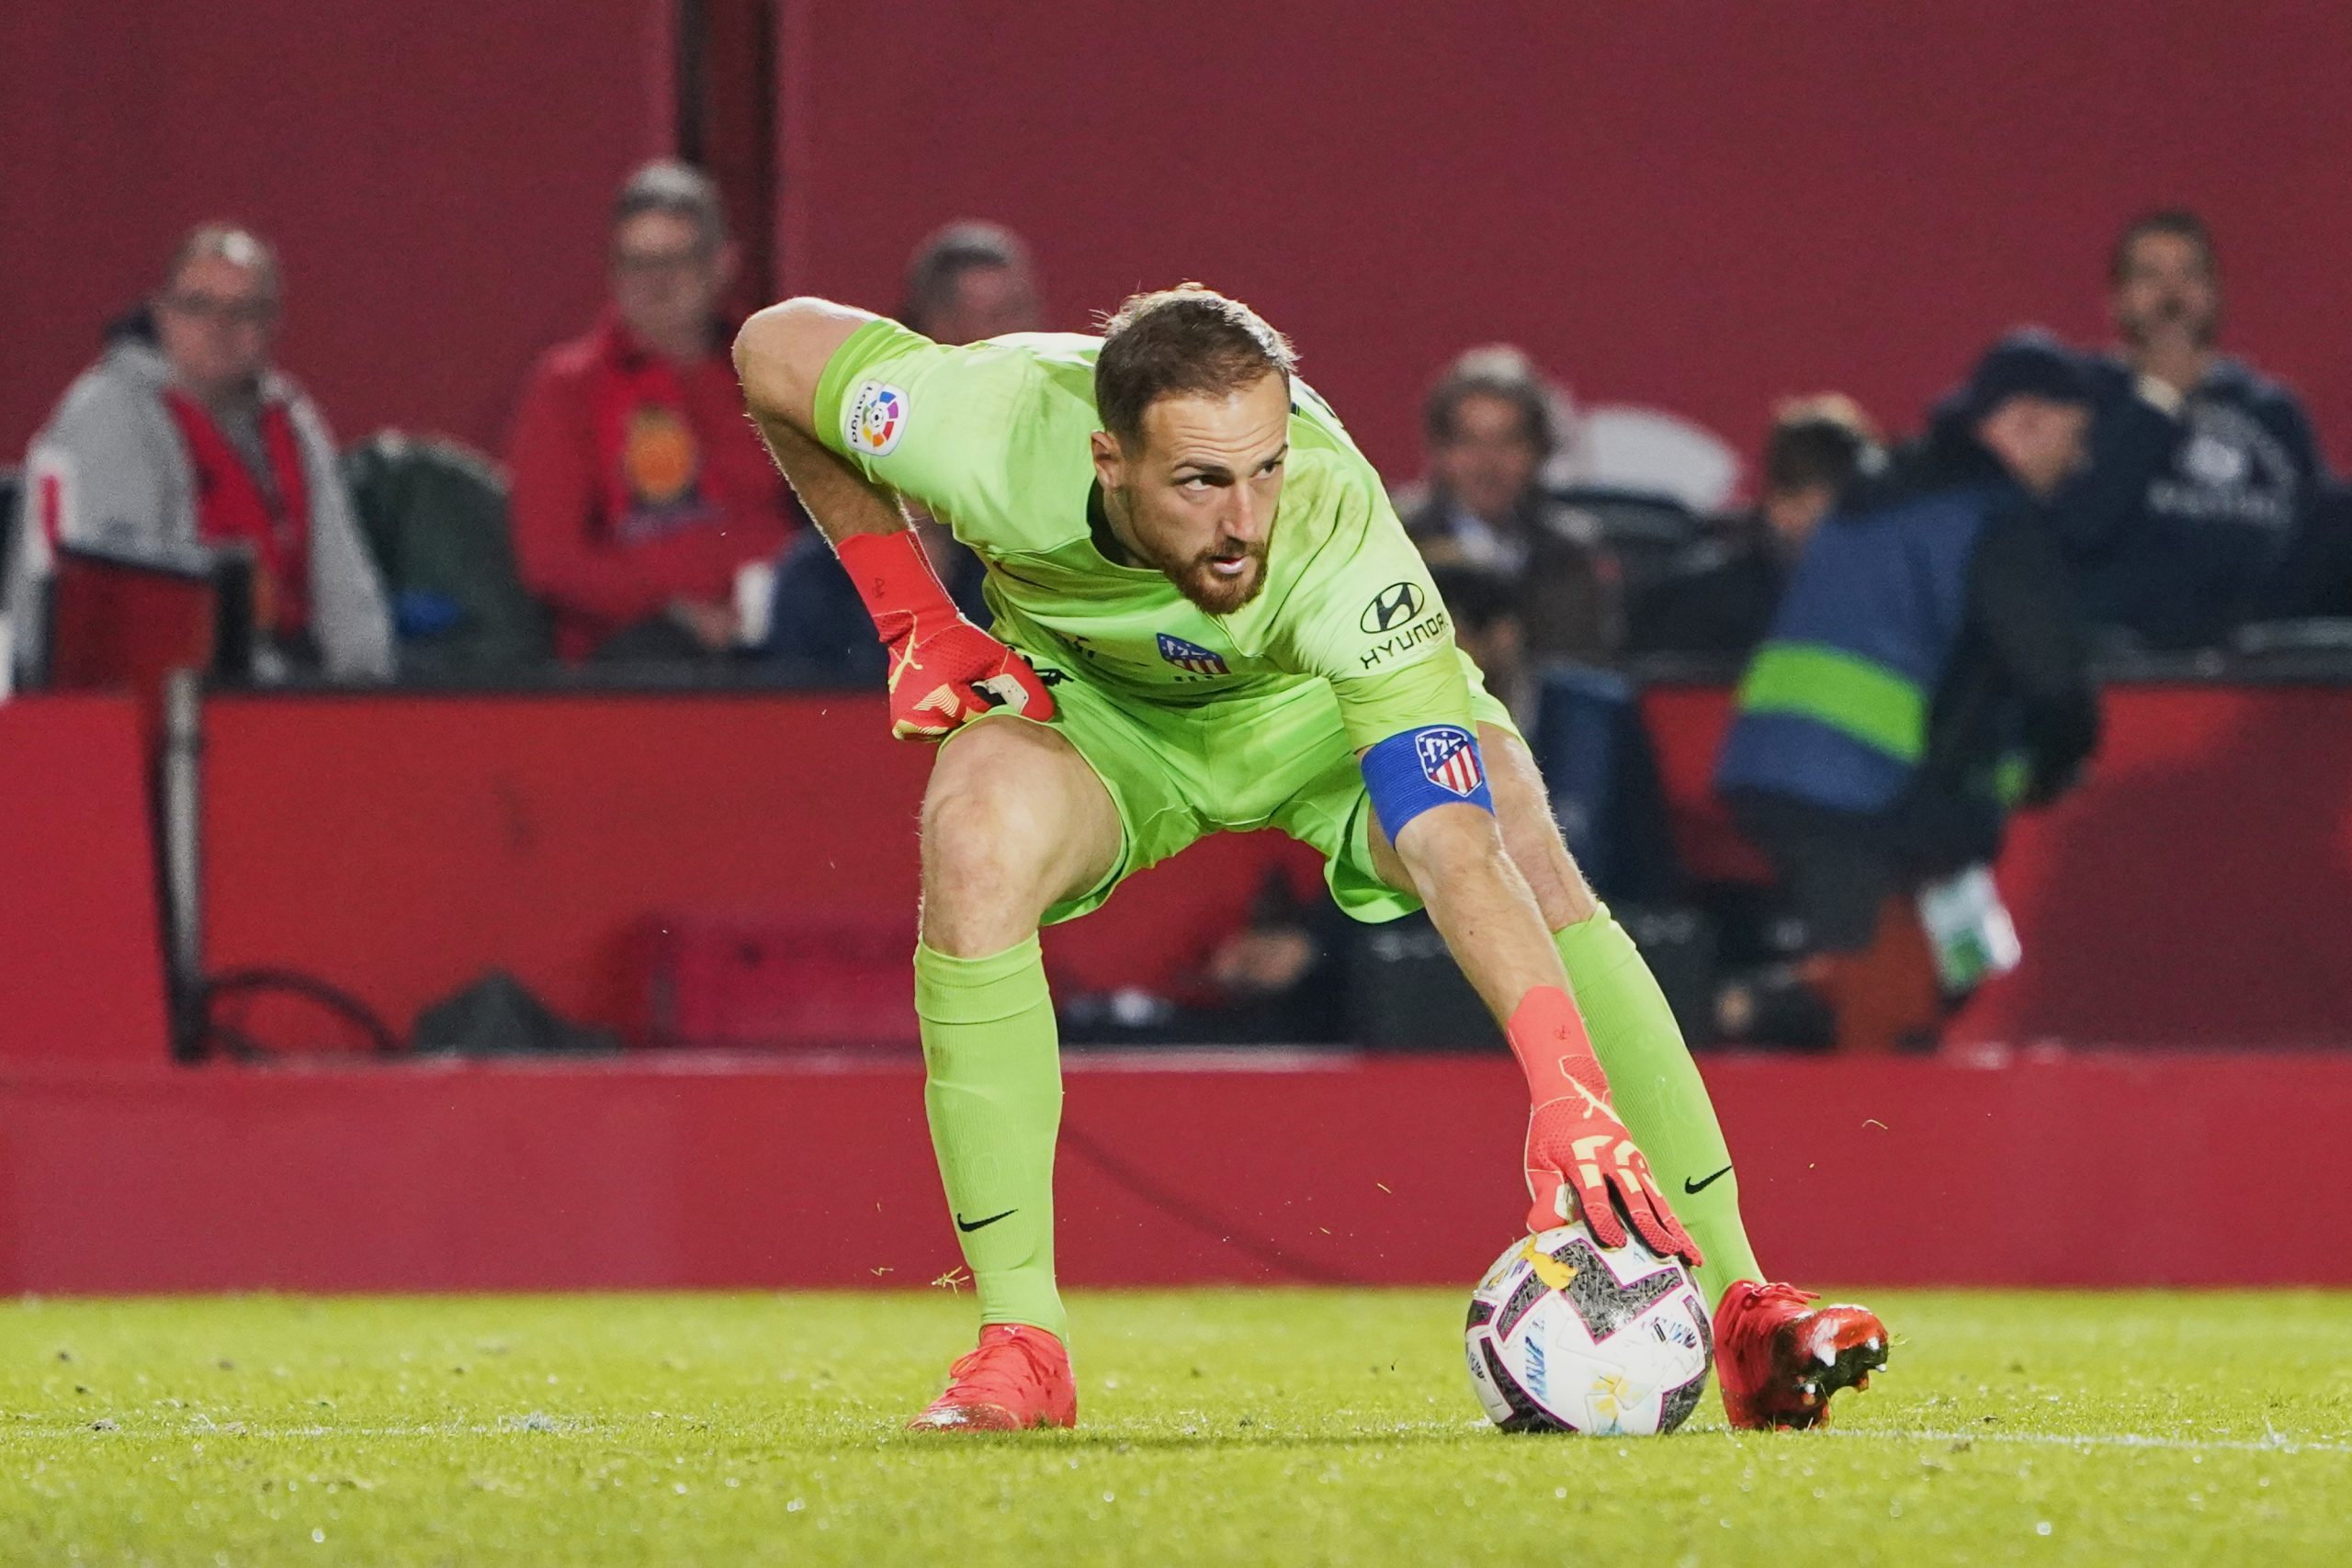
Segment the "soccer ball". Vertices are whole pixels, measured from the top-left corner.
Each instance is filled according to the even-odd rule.
[[[1602,1249],[1581,1224],[1571,1223],[1523,1239],[1503,1254],[1474,1290],[1465,1332],[1469,1373],[1487,1415],[1505,1431],[1569,1431],[1595,1435],[1652,1435],[1674,1431],[1688,1418],[1704,1391],[1713,1354],[1709,1314],[1690,1275],[1678,1260],[1657,1255],[1634,1235],[1622,1247]]]

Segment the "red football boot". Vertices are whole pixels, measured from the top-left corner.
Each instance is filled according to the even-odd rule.
[[[1036,1427],[1074,1427],[1076,1413],[1076,1389],[1067,1350],[1056,1336],[1038,1327],[1020,1325],[988,1325],[982,1328],[978,1348],[952,1364],[947,1390],[908,1424],[910,1431],[1016,1431]]]
[[[1849,1303],[1807,1308],[1815,1296],[1783,1283],[1762,1284],[1743,1280],[1730,1286],[1714,1317],[1715,1367],[1729,1423],[1735,1428],[1807,1428],[1830,1425],[1829,1397],[1847,1387],[1867,1388],[1871,1373],[1886,1365],[1888,1337],[1880,1318],[1864,1307]]]

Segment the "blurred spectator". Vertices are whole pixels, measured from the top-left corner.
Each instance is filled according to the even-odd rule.
[[[1170,997],[1133,987],[1070,995],[1059,1009],[1065,1042],[1133,1045],[1329,1043],[1350,1039],[1351,1011],[1359,989],[1348,982],[1361,945],[1358,928],[1342,914],[1317,877],[1301,877],[1274,865],[1263,874],[1242,921],[1210,942],[1195,972],[1182,977]]]
[[[737,574],[748,565],[763,570],[788,538],[795,515],[777,470],[745,422],[719,306],[739,265],[716,187],[698,171],[665,161],[639,168],[620,188],[610,220],[611,304],[587,335],[551,350],[537,366],[523,398],[510,447],[516,554],[526,584],[552,608],[560,656],[693,660],[729,654],[738,644]]]
[[[2078,467],[2095,391],[2088,366],[2043,334],[2016,333],[1988,351],[1962,391],[1937,412],[1928,434],[1818,525],[1743,684],[1716,779],[1744,832],[1773,860],[1815,952],[1849,955],[1884,942],[1897,927],[1921,945],[1907,900],[1925,886],[1993,860],[2010,807],[2050,802],[2071,784],[2097,742],[2098,715],[2081,628],[2043,505]],[[1842,1018],[1840,1041],[1863,1044]]]
[[[1432,568],[1465,567],[1502,574],[1517,584],[1516,606],[1529,653],[1603,661],[1614,655],[1619,640],[1620,572],[1592,513],[1559,504],[1541,486],[1538,476],[1559,442],[1550,389],[1522,351],[1500,345],[1470,350],[1456,360],[1430,393],[1424,408],[1427,478],[1396,497],[1406,527]]]
[[[1011,333],[1040,329],[1040,299],[1028,250],[1016,235],[995,224],[967,221],[946,225],[927,238],[909,261],[899,320],[944,344],[966,344]],[[829,545],[812,529],[794,542],[778,565],[763,654],[796,679],[842,686],[879,685],[888,671],[885,651],[873,636],[871,620]],[[984,623],[989,616],[980,594],[985,571],[978,557],[955,540],[949,530],[910,505],[906,508],[943,582],[964,613]]]
[[[2196,215],[2177,210],[2154,213],[2126,228],[2111,257],[2109,307],[2122,347],[2094,367],[2098,400],[2090,466],[2063,498],[2057,512],[2070,554],[2080,569],[2086,613],[2096,624],[2120,627],[2152,648],[2183,648],[2214,644],[2245,619],[2302,610],[2306,585],[2284,581],[2280,572],[2309,524],[2323,470],[2307,416],[2292,392],[2216,349],[2222,306],[2212,237]]]
[[[40,604],[58,546],[87,547],[119,558],[175,569],[199,568],[222,550],[251,554],[256,671],[267,678],[318,666],[338,678],[385,680],[393,672],[392,630],[384,589],[360,534],[338,470],[334,441],[313,402],[269,363],[282,304],[281,272],[274,249],[249,230],[215,222],[191,231],[173,254],[161,288],[146,303],[110,328],[104,355],[74,381],[28,452],[25,515],[7,580],[18,665],[37,679],[46,636]]]
[[[926,239],[909,262],[899,318],[903,323],[942,344],[965,344],[1012,333],[1037,331],[1041,325],[1041,301],[1035,268],[1026,245],[1010,231],[991,223],[967,221],[946,225]]]
[[[1840,393],[1785,401],[1778,410],[1763,457],[1763,491],[1754,509],[1719,520],[1713,536],[1690,548],[1668,576],[1639,597],[1629,619],[1627,652],[1745,655],[1763,639],[1792,570],[1816,525],[1851,483],[1883,462],[1877,431],[1860,406]]]
[[[1487,690],[1505,705],[1523,731],[1531,733],[1535,723],[1538,694],[1527,660],[1525,628],[1520,615],[1516,582],[1503,572],[1482,568],[1457,565],[1432,567],[1432,581],[1452,617],[1457,644],[1480,667]]]
[[[785,553],[776,572],[767,640],[760,652],[797,682],[880,689],[888,675],[888,651],[876,637],[872,619],[830,544],[813,528],[805,531]],[[963,614],[985,626],[991,617],[980,592],[986,570],[977,555],[955,541],[945,527],[924,517],[914,521],[933,568]]]

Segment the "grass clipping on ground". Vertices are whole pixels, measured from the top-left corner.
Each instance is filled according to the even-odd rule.
[[[982,1564],[1887,1562],[2346,1562],[2352,1548],[2352,1298],[2308,1293],[2115,1295],[1890,1293],[1872,1298],[1894,1329],[1894,1365],[1868,1393],[1841,1396],[1835,1434],[1728,1434],[1713,1392],[1683,1434],[1654,1440],[1502,1436],[1481,1417],[1461,1363],[1459,1327],[1466,1292],[1234,1291],[1077,1294],[1072,1302],[1081,1427],[1015,1438],[907,1437],[899,1429],[971,1338],[970,1298],[902,1293],[0,1303],[0,1562],[215,1563],[945,1563]]]

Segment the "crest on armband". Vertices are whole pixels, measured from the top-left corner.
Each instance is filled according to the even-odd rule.
[[[1430,783],[1465,799],[1476,794],[1485,782],[1478,754],[1471,735],[1462,728],[1440,726],[1422,729],[1415,735],[1417,759],[1424,776]]]

